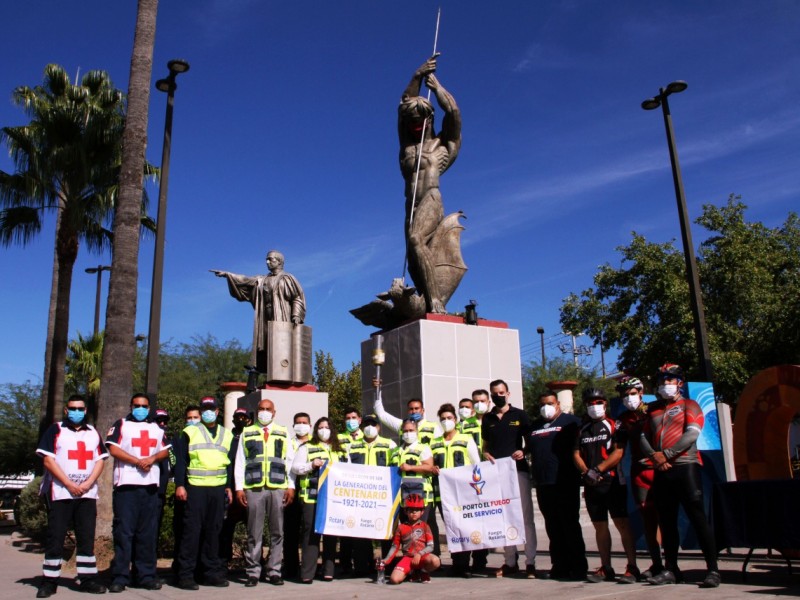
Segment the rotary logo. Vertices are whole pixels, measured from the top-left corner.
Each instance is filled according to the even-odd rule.
[[[385,522],[383,519],[379,518],[375,520],[374,525],[375,529],[379,531],[383,530],[385,526]]]
[[[456,512],[461,512],[462,510],[462,509],[461,505],[457,505],[453,506],[453,511]]]
[[[519,533],[516,527],[510,526],[506,531],[506,538],[509,540],[514,540],[518,538],[519,534]]]
[[[479,531],[473,531],[470,535],[470,542],[473,544],[477,545],[482,543],[482,537]]]
[[[356,522],[354,517],[349,515],[346,519],[345,523],[347,528],[354,528]]]
[[[472,472],[472,481],[470,485],[475,491],[477,495],[481,496],[485,482],[482,477],[479,465],[475,465]]]

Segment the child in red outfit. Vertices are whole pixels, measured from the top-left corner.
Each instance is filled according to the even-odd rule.
[[[430,581],[429,573],[439,568],[440,564],[439,557],[433,554],[433,535],[428,524],[420,520],[424,509],[424,499],[417,494],[411,494],[406,499],[404,505],[408,521],[407,523],[398,523],[394,536],[392,547],[383,561],[386,565],[402,552],[402,556],[393,569],[390,579],[391,584],[401,584],[411,572],[419,572],[419,580],[425,583]]]

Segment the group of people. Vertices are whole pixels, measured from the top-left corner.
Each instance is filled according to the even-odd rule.
[[[536,420],[511,403],[508,385],[500,379],[455,405],[442,404],[434,420],[427,420],[421,399],[408,400],[406,418],[394,417],[384,409],[378,380],[373,414],[363,415],[357,407],[347,408],[341,433],[328,416],[312,421],[307,413],[295,413],[291,431],[276,422],[276,407],[270,399],[261,400],[254,415],[241,408],[235,412],[233,431],[220,425],[217,401],[209,396],[185,411],[186,427],[171,443],[163,432],[170,416],[163,409],[152,412],[146,395],[133,395],[129,415],[113,424],[104,441],[86,420],[86,403],[80,395],[68,398],[62,422],[54,423],[45,433],[36,452],[44,458],[45,476],[41,489],[48,505],[48,528],[39,598],[50,597],[57,589],[67,528],[74,522],[80,590],[91,593],[121,592],[131,585],[157,591],[162,585],[156,573],[156,549],[169,474],[175,479],[175,570],[178,588],[196,590],[200,583],[225,588],[233,528],[240,519],[247,522],[246,587],[265,582],[278,586],[288,577],[306,584],[339,576],[368,576],[392,567],[389,582],[430,581],[430,573],[440,567],[439,533],[435,511],[442,511],[437,481],[440,470],[508,457],[516,463],[526,533],[524,567],[520,567],[517,546],[506,546],[501,568],[487,570],[488,550],[452,553],[451,576],[468,578],[475,574],[629,583],[644,580],[656,585],[679,582],[677,513],[681,504],[695,530],[709,569],[701,585],[715,588],[720,582],[713,539],[704,511],[696,440],[703,425],[703,413],[697,403],[680,395],[684,379],[680,366],[667,364],[657,374],[659,400],[646,406],[642,400],[643,385],[637,378],[625,377],[618,386],[626,412],[612,420],[604,393],[596,388],[584,391],[585,418],[563,412],[552,391],[541,393]],[[372,540],[323,536],[315,531],[318,480],[325,463],[339,461],[400,469],[403,510],[393,539],[375,545]],[[98,579],[93,548],[96,518],[97,480],[109,455],[114,458],[113,521],[114,556],[108,589]],[[652,565],[644,572],[639,571],[627,510],[627,486],[619,464],[625,452],[631,452],[631,491],[641,513]],[[532,492],[534,488],[547,533],[552,566],[548,573],[537,571]],[[595,532],[601,565],[589,572],[579,519],[581,487]],[[620,535],[627,559],[625,573],[617,579],[611,561],[609,514]],[[269,552],[265,561],[262,549],[265,523],[269,532]],[[381,433],[397,434],[400,445]],[[657,537],[660,528],[664,562]]]

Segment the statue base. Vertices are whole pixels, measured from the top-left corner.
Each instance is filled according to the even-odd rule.
[[[279,321],[270,321],[267,325],[267,349],[265,359],[267,364],[262,366],[268,381],[289,382],[303,384],[312,384],[312,328],[302,324],[295,325],[289,322]]]
[[[386,360],[380,371],[384,408],[391,414],[401,417],[407,414],[407,400],[421,397],[425,406],[425,415],[428,420],[436,420],[436,413],[442,404],[451,403],[457,408],[460,399],[469,398],[475,389],[488,389],[491,380],[500,379],[506,381],[511,394],[510,403],[521,408],[523,401],[519,331],[508,328],[508,323],[479,319],[478,325],[465,325],[463,318],[448,315],[428,314],[423,318],[403,325],[392,330],[381,332]],[[376,368],[372,366],[373,336],[361,343],[362,385],[362,406],[366,414],[372,412],[375,392],[371,382]]]
[[[274,403],[276,411],[275,422],[288,428],[292,437],[293,418],[296,413],[304,412],[309,414],[312,427],[318,418],[328,415],[328,393],[319,392],[312,386],[295,387],[297,386],[281,387],[267,385],[263,388],[242,396],[238,400],[238,408],[244,408],[250,412],[255,422],[258,404],[262,399],[269,399]]]

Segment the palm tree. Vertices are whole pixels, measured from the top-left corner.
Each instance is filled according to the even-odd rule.
[[[123,152],[120,179],[120,193],[113,222],[114,232],[112,270],[110,275],[102,363],[103,380],[100,389],[98,422],[101,432],[117,418],[126,414],[132,389],[135,348],[135,327],[138,268],[140,203],[143,189],[142,175],[147,137],[148,112],[158,0],[139,0],[129,80],[127,117],[123,137]],[[110,535],[112,518],[111,502],[102,495],[98,512],[97,535]]]
[[[31,120],[27,125],[2,128],[0,139],[8,147],[16,169],[14,173],[0,172],[0,244],[28,244],[41,230],[45,213],[56,212],[57,218],[51,300],[41,425],[44,429],[58,417],[64,388],[64,368],[68,341],[70,296],[73,269],[81,242],[92,252],[109,248],[112,237],[110,226],[118,191],[122,136],[125,118],[125,101],[123,93],[114,87],[104,71],[89,71],[82,79],[80,85],[70,83],[68,75],[61,66],[50,64],[45,69],[43,85],[32,88],[23,85],[12,92],[15,103],[23,108]],[[140,196],[140,217],[144,196]]]
[[[103,346],[103,331],[84,338],[79,332],[76,339],[69,342],[66,363],[65,387],[68,393],[81,393],[87,398],[87,405],[91,412],[92,422],[96,422],[97,412],[97,406],[96,399],[99,391],[101,379],[101,361]]]

